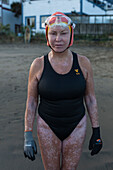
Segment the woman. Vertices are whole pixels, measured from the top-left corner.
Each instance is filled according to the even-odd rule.
[[[38,108],[39,115],[37,121],[37,131],[40,149],[43,162],[45,170],[76,170],[80,157],[86,133],[86,119],[84,103],[85,102],[92,126],[92,136],[89,143],[89,148],[91,151],[91,155],[97,154],[101,150],[102,146],[102,141],[100,137],[100,131],[98,119],[97,106],[94,90],[93,75],[91,65],[89,61],[86,57],[82,56],[70,51],[69,48],[73,43],[74,25],[69,17],[58,11],[46,20],[46,32],[47,44],[52,50],[45,56],[40,57],[35,59],[32,64],[30,69],[28,87],[28,94],[26,106],[25,119],[25,132],[24,155],[33,161],[35,159],[36,149],[36,144],[32,136],[33,124],[35,116],[38,103],[38,96],[40,96],[40,100]]]

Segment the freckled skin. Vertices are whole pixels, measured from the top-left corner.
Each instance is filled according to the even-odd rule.
[[[86,115],[85,115],[74,130],[70,135],[68,138],[63,141],[63,146],[62,151],[63,149],[62,158],[63,156],[62,165],[62,170],[75,170],[77,168],[80,157],[81,156],[82,148],[84,141],[86,133]]]
[[[37,129],[39,145],[41,150],[42,159],[44,164],[44,169],[47,170],[76,170],[80,157],[82,150],[82,148],[84,141],[86,133],[86,115],[85,115],[74,130],[62,143],[58,138],[52,131],[42,118],[39,116],[38,115],[37,124]],[[60,167],[60,154],[62,155],[61,168]]]
[[[37,131],[39,144],[41,152],[41,154],[45,170],[60,170],[60,160],[61,146],[61,142],[59,138],[57,137],[56,136],[45,122],[40,116],[38,116],[37,123]]]
[[[88,113],[91,121],[92,127],[99,127],[98,116],[97,102],[96,99],[95,95],[94,86],[93,73],[92,68],[90,62],[86,57],[78,55],[79,64],[83,73],[84,76],[86,80],[86,90],[84,98]]]
[[[41,73],[43,68],[42,59],[35,59],[32,64],[29,72],[28,88],[28,92],[26,104],[25,119],[25,131],[32,131],[33,129],[33,125],[36,113],[36,111],[38,103],[38,79],[40,79]],[[37,69],[38,67],[38,71]]]
[[[43,162],[45,170],[76,170],[80,157],[86,133],[86,116],[84,116],[75,129],[63,142],[60,141],[45,122],[38,115],[37,124],[37,131],[40,148]],[[29,74],[28,89],[28,93],[26,105],[25,118],[25,131],[32,131],[37,107],[38,103],[38,83],[40,80],[43,71],[44,65],[44,56],[35,59],[32,64],[30,70]],[[64,50],[68,45],[69,40],[69,36],[68,38],[64,35],[60,37],[49,37],[52,35],[48,35],[49,42],[52,46],[53,50],[51,50],[48,56],[49,56],[49,60],[54,70],[60,74],[65,74],[69,72],[72,66],[73,60],[72,54],[70,50],[68,49],[67,49],[63,52],[60,51]],[[91,121],[92,127],[97,127],[99,126],[98,117],[97,104],[94,89],[93,74],[91,66],[90,61],[84,56],[77,55],[79,63],[85,79],[86,81],[86,90],[85,94],[84,99],[89,116]],[[60,32],[64,31],[69,31],[67,28],[63,30],[59,28],[57,30],[56,26],[54,29],[56,35],[60,35]],[[62,151],[62,156],[61,169],[60,166],[60,157]],[[62,52],[57,54],[54,50],[58,51],[56,52]],[[61,44],[62,48],[58,45],[59,44]],[[55,43],[58,44],[55,47]]]

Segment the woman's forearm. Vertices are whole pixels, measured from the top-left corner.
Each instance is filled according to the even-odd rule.
[[[88,116],[89,115],[92,126],[93,127],[99,127],[98,112],[97,106],[97,102],[95,96],[89,96],[91,97],[87,96],[85,98],[86,107],[88,112]]]
[[[26,104],[25,119],[25,131],[32,131],[33,129],[33,125],[36,113],[37,105],[37,100],[33,97],[29,97],[29,100],[28,98]]]

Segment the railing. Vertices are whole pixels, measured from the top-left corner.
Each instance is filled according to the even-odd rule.
[[[101,35],[105,34],[110,35],[108,34],[113,34],[113,24],[77,24],[75,30],[75,34],[82,35]]]
[[[98,6],[99,7],[103,10],[107,11],[108,10],[113,10],[113,3],[110,3],[113,1],[108,0],[110,1],[104,0],[87,0],[87,1],[92,3],[94,6]]]
[[[68,16],[72,19],[75,24],[81,23],[90,24],[109,24],[107,23],[112,24],[113,24],[113,15],[83,15],[69,14]]]
[[[67,15],[71,18],[76,25],[75,30],[75,34],[82,35],[96,35],[109,34],[113,34],[113,15],[84,15],[72,14]]]

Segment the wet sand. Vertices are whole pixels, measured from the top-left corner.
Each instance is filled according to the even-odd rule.
[[[34,162],[24,158],[23,151],[23,144],[24,140],[23,136],[24,132],[24,117],[25,107],[27,92],[27,86],[29,69],[32,62],[35,58],[45,54],[50,50],[45,44],[29,44],[8,44],[6,45],[0,45],[0,170],[36,170],[44,170],[41,158],[39,147],[38,148],[38,153]],[[75,52],[88,57],[91,61],[94,73],[95,91],[98,103],[99,117],[101,128],[101,134],[104,144],[102,151],[98,155],[91,157],[88,148],[88,143],[91,136],[91,125],[88,117],[87,129],[87,133],[84,145],[82,154],[79,165],[78,170],[113,170],[113,51],[112,47],[89,46],[83,45],[75,45],[70,49]],[[37,142],[36,127],[36,120],[34,125],[34,129],[33,136]]]

